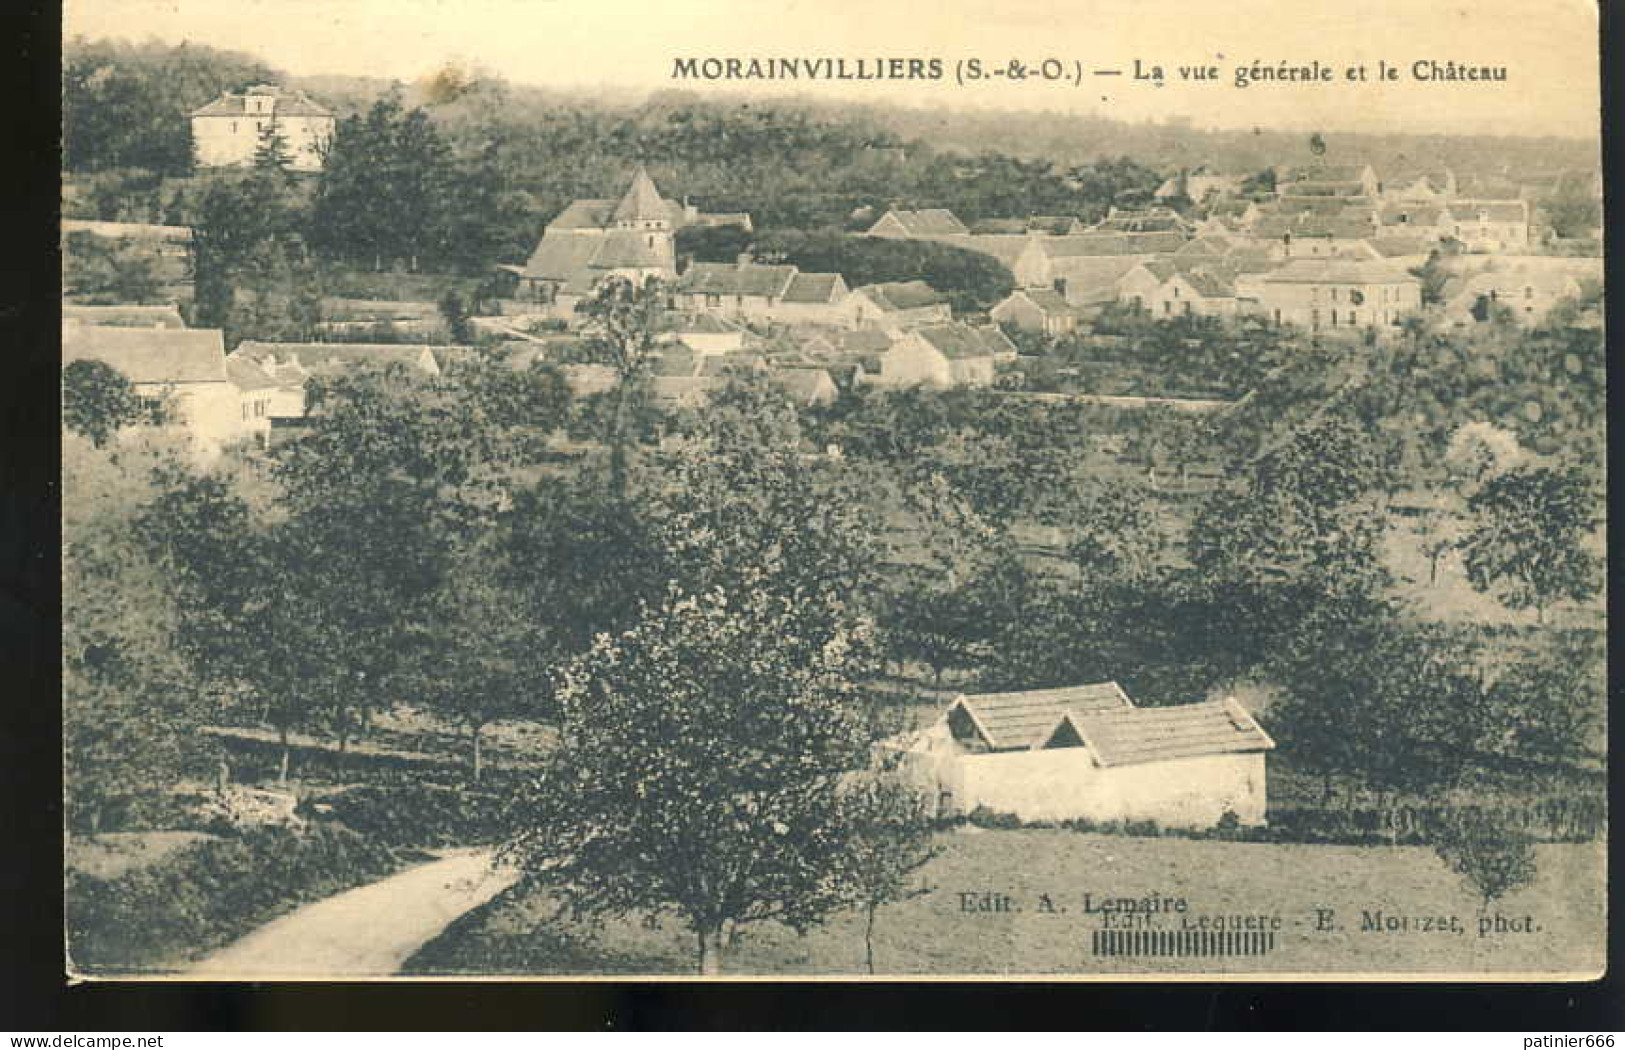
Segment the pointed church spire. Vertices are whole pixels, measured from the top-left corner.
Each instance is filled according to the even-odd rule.
[[[627,191],[614,210],[612,218],[617,223],[638,222],[655,220],[670,221],[670,211],[644,167],[640,165]]]

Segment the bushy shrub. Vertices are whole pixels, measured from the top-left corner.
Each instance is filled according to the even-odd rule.
[[[383,876],[395,870],[404,858],[376,841],[345,828],[328,826],[296,831],[276,827],[251,831],[233,838],[206,841],[181,850],[155,864],[107,880],[71,872],[66,885],[66,920],[70,958],[79,971],[94,974],[161,972],[183,964],[246,933],[293,904],[323,897]]]
[[[1015,814],[994,811],[985,806],[979,805],[965,817],[970,825],[987,829],[1008,830],[1018,829],[1024,826],[1024,822]]]
[[[482,845],[500,840],[506,833],[503,799],[498,795],[427,783],[385,785],[364,785],[308,796],[301,804],[300,815],[315,821],[332,820],[387,845],[424,847]]]

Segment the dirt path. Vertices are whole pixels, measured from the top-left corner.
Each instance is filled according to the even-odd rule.
[[[384,977],[396,973],[410,955],[459,916],[485,902],[516,881],[516,873],[492,869],[490,850],[459,850],[390,877],[302,907],[258,929],[194,966],[188,975],[205,980]]]

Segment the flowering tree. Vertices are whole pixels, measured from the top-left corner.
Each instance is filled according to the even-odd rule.
[[[855,833],[853,809],[841,804],[842,780],[867,765],[876,725],[854,684],[868,644],[862,624],[823,640],[805,634],[793,601],[756,586],[734,596],[717,589],[693,598],[673,594],[620,636],[600,635],[593,647],[563,670],[558,691],[560,745],[518,801],[523,830],[505,850],[529,875],[557,892],[573,917],[675,915],[693,934],[699,973],[721,973],[727,930],[769,919],[802,931],[852,900],[847,876],[848,845]]]

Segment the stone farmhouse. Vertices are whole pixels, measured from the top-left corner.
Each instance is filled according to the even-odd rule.
[[[251,438],[260,425],[253,406],[261,401],[257,395],[246,396],[228,374],[222,331],[215,329],[137,328],[66,321],[62,328],[62,363],[91,359],[105,363],[129,380],[156,423],[185,432],[200,460],[212,459],[228,444]]]
[[[951,308],[944,298],[925,281],[912,281],[879,283],[859,287],[852,292],[849,303],[849,313],[853,327],[876,329],[895,334],[913,326],[951,322]]]
[[[990,316],[994,323],[1011,325],[1019,330],[1053,336],[1069,334],[1077,330],[1079,321],[1086,312],[1084,308],[1070,304],[1060,292],[1046,288],[1018,288],[990,310]]]
[[[1257,301],[1256,310],[1277,323],[1292,323],[1312,330],[1396,326],[1404,314],[1421,309],[1420,281],[1398,266],[1381,259],[1297,259],[1270,273],[1238,277],[1237,294]]]
[[[978,328],[960,323],[919,326],[906,332],[882,355],[878,385],[894,389],[921,387],[935,389],[966,387],[986,388],[993,386],[996,360],[1013,360],[1017,354],[1014,345],[995,327]]]
[[[284,138],[291,171],[316,172],[322,168],[324,151],[336,130],[335,114],[314,102],[302,92],[285,90],[277,85],[257,85],[239,93],[227,93],[190,114],[195,165],[200,168],[249,167],[266,136],[275,132]]]
[[[916,735],[894,741],[909,775],[936,799],[939,814],[965,814],[980,808],[1026,820],[1154,821],[1165,827],[1209,828],[1231,813],[1242,826],[1263,825],[1267,817],[1266,756],[1275,743],[1234,698],[1164,707],[1137,707],[1114,681],[1066,688],[958,696],[933,725]]]

